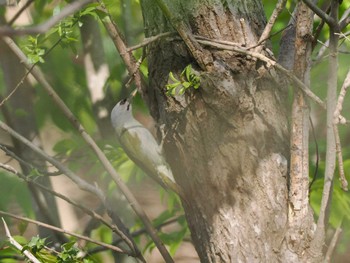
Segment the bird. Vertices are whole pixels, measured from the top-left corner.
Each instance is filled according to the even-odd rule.
[[[181,188],[175,181],[170,167],[164,157],[161,144],[159,145],[149,130],[133,117],[131,102],[127,99],[123,99],[115,105],[111,112],[111,122],[116,134],[118,142],[130,159],[148,175],[165,189],[170,189],[181,197],[183,197],[183,193]]]

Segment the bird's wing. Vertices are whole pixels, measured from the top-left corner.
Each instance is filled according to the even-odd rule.
[[[150,176],[164,188],[166,189],[170,189],[182,197],[184,196],[182,191],[175,182],[170,168],[163,157],[161,149],[151,134],[145,127],[141,126],[135,126],[135,127],[127,129],[120,134],[119,141],[124,150],[131,160],[135,162],[140,168]]]
[[[161,154],[161,150],[159,146],[151,134],[147,129],[142,126],[136,126],[133,128],[129,128],[123,131],[120,135],[118,139],[121,145],[128,156],[133,161],[142,169],[148,174],[154,178],[159,184],[159,178],[157,178],[157,167],[165,162]]]

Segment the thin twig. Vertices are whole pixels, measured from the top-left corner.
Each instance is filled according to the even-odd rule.
[[[8,133],[13,137],[20,141],[22,143],[30,148],[37,154],[53,165],[64,174],[74,182],[76,183],[79,188],[83,190],[91,193],[99,197],[100,200],[104,200],[105,198],[101,190],[96,187],[91,185],[79,177],[73,172],[54,158],[48,155],[42,150],[37,146],[19,134],[2,121],[0,121],[0,129],[1,129]]]
[[[162,38],[168,37],[176,34],[176,32],[166,32],[164,33],[158,34],[158,35],[146,38],[140,43],[131,47],[126,48],[126,51],[129,52],[130,52],[148,45],[151,43],[156,41]]]
[[[247,50],[240,47],[238,47],[232,44],[233,45],[228,45],[218,44],[212,41],[202,40],[198,40],[198,43],[205,45],[206,45],[220,49],[235,51],[236,52],[254,57],[255,57],[264,62],[267,63],[267,67],[273,66],[287,77],[311,99],[320,106],[325,109],[326,107],[324,102],[316,95],[299,79],[291,72],[283,67],[275,61],[263,55],[263,54]]]
[[[319,24],[314,32],[313,36],[312,45],[312,50],[314,50],[314,48],[315,48],[317,44],[319,39],[318,39],[324,26],[325,22],[325,21],[321,19],[321,20],[320,24]],[[331,7],[331,5],[329,4],[325,12],[328,14],[329,14]]]
[[[260,46],[255,49],[256,52],[260,53],[263,47],[259,45],[266,41],[269,37],[272,29],[279,15],[285,7],[287,0],[279,0],[267,24],[264,29],[263,33],[261,35],[257,44],[258,45]]]
[[[325,103],[316,95],[302,82],[296,77],[293,73],[286,69],[275,61],[267,57],[260,53],[247,50],[251,48],[244,49],[238,43],[222,40],[207,39],[206,37],[194,35],[193,37],[197,40],[198,43],[209,46],[214,48],[233,51],[250,56],[255,57],[262,61],[267,63],[269,66],[273,66],[277,69],[287,77],[292,80],[295,85],[299,88],[311,99],[317,104],[321,106],[324,109],[326,109]],[[161,34],[148,39],[146,42],[130,48],[131,50],[147,45],[157,40],[161,37],[165,37]]]
[[[13,90],[0,102],[0,107],[4,105],[3,104],[13,96],[18,89],[24,82],[27,77],[28,77],[32,70],[39,62],[36,62],[29,68],[21,79],[17,84]],[[45,53],[43,56],[44,59],[48,54],[50,54],[53,49],[62,41],[62,37],[60,37]]]
[[[329,24],[330,28],[329,37],[329,53],[330,51],[328,70],[327,97],[327,139],[326,162],[324,177],[324,182],[320,210],[316,228],[313,238],[310,245],[310,248],[313,253],[322,253],[326,235],[326,227],[328,223],[329,211],[329,206],[331,201],[331,197],[333,189],[333,184],[336,161],[336,144],[333,126],[337,97],[337,81],[338,59],[338,46],[339,36],[334,33],[339,33],[338,20],[339,1],[331,1],[331,8],[330,15],[335,22],[333,24]]]
[[[11,26],[18,18],[34,1],[35,0],[28,0],[12,18],[7,24],[7,25]]]
[[[350,23],[350,16],[349,18],[350,12],[350,8],[348,8],[343,14],[340,20],[342,22],[339,22],[339,32],[344,29],[347,24]],[[317,54],[316,58],[314,59],[316,62],[320,60],[327,49],[329,45],[329,40],[328,40],[323,44],[322,42],[323,47],[321,47]],[[345,32],[347,33],[339,33],[340,35],[340,39],[346,38],[346,36],[350,34],[350,32]],[[321,23],[324,22],[323,19]],[[319,40],[317,39],[315,38],[315,40]]]
[[[348,183],[346,179],[344,171],[344,167],[342,153],[341,141],[340,140],[338,125],[334,124],[333,125],[333,129],[335,140],[336,151],[338,162],[339,175],[342,189],[345,191],[348,191]]]
[[[0,143],[0,148],[6,155],[11,157],[17,161],[21,164],[27,167],[32,170],[34,169],[38,171],[41,175],[50,176],[57,176],[63,174],[59,171],[51,172],[44,171],[37,167],[35,167],[30,163],[24,160],[18,156],[13,152],[10,150],[5,146],[1,144]]]
[[[330,263],[331,261],[331,257],[333,253],[340,236],[341,232],[342,233],[341,222],[340,226],[338,226],[334,234],[327,250],[326,255],[324,261],[324,263]]]
[[[11,244],[14,246],[26,256],[31,262],[36,263],[41,263],[31,252],[27,250],[23,250],[23,246],[20,244],[12,237],[8,227],[3,217],[2,218],[3,223],[5,230],[6,236],[7,236]]]
[[[118,235],[121,239],[121,240],[125,242],[135,254],[140,255],[140,253],[137,248],[134,244],[117,226],[113,224],[113,225],[106,221],[102,216],[98,214],[94,211],[88,208],[83,205],[79,204],[71,199],[38,183],[31,179],[27,176],[25,176],[17,171],[12,167],[11,166],[0,163],[0,167],[14,174],[26,182],[57,197],[78,208],[87,214],[91,217],[99,221],[109,228]]]
[[[342,110],[343,104],[347,89],[350,85],[350,70],[349,70],[342,86],[338,99],[335,109],[333,117],[333,127],[336,145],[336,150],[338,162],[338,166],[340,179],[343,190],[348,191],[348,183],[345,176],[344,169],[342,153],[341,146],[340,138],[339,134],[338,125],[340,123],[344,124],[344,118],[340,118],[340,114]]]
[[[86,131],[82,125],[55,91],[52,86],[48,83],[40,69],[36,67],[32,70],[32,74],[35,78],[42,86],[51,97],[53,101],[60,109],[71,123],[77,130],[85,141],[93,150],[101,163],[117,185],[128,201],[129,204],[144,224],[149,234],[166,261],[167,262],[173,262],[172,258],[157,234],[150,220],[139,203],[136,199],[133,194],[122,180],[121,178],[105,155],[93,139]],[[31,66],[26,57],[16,44],[8,37],[3,37],[5,42],[23,63],[28,70]],[[44,157],[47,157],[46,153]]]
[[[253,49],[263,44],[264,44],[265,41],[271,38],[276,35],[281,34],[279,33],[283,32],[288,29],[293,25],[291,24],[289,24],[287,25],[281,29],[271,34],[264,39],[258,41],[258,43],[248,47],[247,50]]]
[[[333,27],[335,26],[337,22],[336,21],[333,17],[330,16],[321,9],[311,1],[309,0],[303,0],[304,3],[316,14],[330,26]]]
[[[0,214],[4,216],[8,216],[12,218],[13,218],[39,226],[55,231],[75,237],[79,239],[84,240],[97,245],[106,247],[107,248],[114,251],[128,255],[130,255],[130,253],[120,248],[103,242],[97,241],[85,236],[71,232],[61,228],[46,224],[42,222],[24,217],[20,216],[0,210]]]
[[[45,33],[63,19],[73,14],[77,11],[79,10],[86,5],[94,1],[95,0],[83,0],[79,1],[75,1],[72,3],[64,7],[60,13],[56,15],[51,17],[52,18],[43,23],[39,25],[32,27],[26,28],[14,29],[8,26],[4,26],[0,27],[0,36],[8,36],[23,35],[27,35],[40,34]]]
[[[340,30],[343,30],[350,22],[350,8],[348,8],[343,14],[341,20],[340,18],[339,26]]]
[[[350,70],[349,70],[344,81],[342,86],[340,92],[336,106],[334,114],[334,118],[335,124],[338,124],[340,122],[341,124],[345,124],[341,122],[343,121],[343,119],[339,119],[343,106],[344,100],[348,87],[350,87]]]
[[[105,17],[102,21],[107,31],[119,53],[129,73],[130,77],[134,79],[137,88],[139,92],[144,98],[144,94],[142,84],[142,80],[141,73],[137,66],[137,62],[135,58],[132,53],[128,52],[126,44],[122,35],[119,29],[112,18],[105,6],[101,1],[99,1],[100,5],[100,10],[108,15],[106,19]]]
[[[159,230],[164,227],[177,222],[180,217],[184,215],[181,215],[174,218],[155,226],[156,229]],[[106,248],[102,247],[97,247],[93,248],[88,251],[87,250],[87,255],[95,254],[101,252],[106,251]],[[136,237],[141,235],[147,233],[147,230],[144,228],[138,230],[133,232],[130,234],[132,237]],[[122,241],[120,238],[118,238],[112,242],[112,244],[117,245]]]

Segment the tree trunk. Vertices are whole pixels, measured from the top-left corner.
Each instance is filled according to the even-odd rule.
[[[183,204],[194,244],[202,262],[299,262],[300,251],[294,252],[288,250],[285,237],[288,221],[288,181],[289,137],[287,115],[287,95],[285,85],[281,85],[276,75],[261,62],[234,52],[208,48],[213,58],[213,71],[207,72],[201,71],[180,39],[159,40],[148,47],[149,85],[147,93],[150,110],[158,124],[165,124],[166,137],[164,144],[166,157],[172,168],[177,182],[183,189],[187,200]],[[199,35],[210,39],[232,41],[244,47],[256,45],[266,22],[261,0],[215,1],[165,1],[173,14],[190,28],[193,35]],[[165,94],[169,71],[178,76],[189,63],[200,73],[201,87],[197,90],[188,90],[184,95],[170,96]],[[143,0],[142,4],[146,34],[147,37],[174,30],[155,3],[155,1]]]

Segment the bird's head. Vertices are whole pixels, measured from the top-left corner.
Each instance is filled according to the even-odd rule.
[[[133,119],[132,114],[132,106],[129,100],[128,99],[124,99],[120,101],[119,101],[113,109],[111,113],[111,121],[114,128],[118,128],[120,125],[124,125],[125,123],[126,122],[132,119]]]

